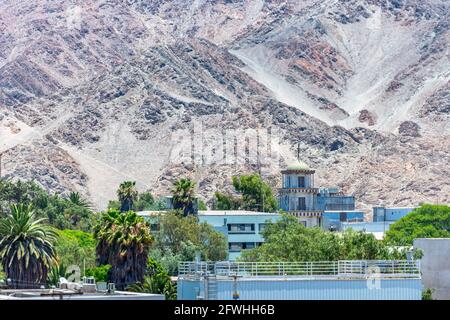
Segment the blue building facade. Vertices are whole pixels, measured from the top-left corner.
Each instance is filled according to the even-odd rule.
[[[315,170],[311,169],[306,163],[299,161],[295,161],[287,166],[285,170],[281,171],[282,177],[282,185],[279,191],[279,205],[282,210],[298,218],[299,222],[303,223],[308,227],[320,226],[327,230],[340,230],[340,223],[346,221],[364,221],[364,213],[361,211],[355,211],[355,197],[350,195],[345,195],[337,188],[316,188],[314,184],[314,178]]]
[[[224,234],[227,238],[229,255],[228,260],[234,260],[239,257],[242,251],[254,248],[260,245],[265,241],[261,233],[268,222],[275,222],[282,217],[277,213],[271,213],[235,210],[213,210],[211,211],[199,211],[198,216],[199,222],[205,222],[213,226],[218,231]]]
[[[422,296],[420,265],[418,261],[355,261],[349,261],[274,263],[259,263],[253,262],[241,263],[219,262],[211,264],[204,262],[194,263],[190,262],[180,263],[177,287],[177,300],[230,300],[238,298],[240,300],[420,300]]]
[[[397,221],[411,212],[415,209],[417,208],[414,207],[373,207],[373,221],[375,222],[388,221]]]
[[[342,231],[343,227],[343,223],[348,223],[363,222],[365,214],[363,211],[347,210],[349,211],[324,211],[323,215],[322,224],[322,229],[330,231]]]

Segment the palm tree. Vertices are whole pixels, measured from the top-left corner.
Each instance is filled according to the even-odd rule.
[[[120,184],[118,191],[117,189],[117,192],[118,198],[121,204],[120,207],[120,212],[124,212],[132,210],[133,204],[133,202],[137,199],[138,193],[135,186],[137,182],[133,181],[125,181]]]
[[[91,207],[91,205],[87,200],[83,199],[81,195],[77,192],[71,192],[69,195],[68,201],[72,204],[86,209],[90,209]]]
[[[119,290],[122,290],[129,285],[143,281],[146,269],[149,247],[153,240],[150,230],[149,224],[142,218],[132,211],[122,213],[116,210],[111,209],[102,215],[102,220],[94,227],[94,236],[99,241],[96,249],[97,255],[97,261],[98,265],[111,265],[110,280],[114,282]]]
[[[174,183],[174,186],[172,190],[173,198],[173,203],[174,209],[181,209],[184,216],[187,216],[188,214],[193,212],[193,206],[195,198],[195,183],[191,180],[186,178],[182,178]]]
[[[3,269],[8,279],[11,279],[11,286],[14,288],[37,288],[46,283],[48,273],[50,268],[56,261],[56,254],[52,244],[57,239],[57,234],[53,228],[43,223],[45,219],[37,219],[34,210],[31,205],[27,206],[20,204],[11,206],[11,211],[6,217],[1,219],[0,224],[0,257]]]

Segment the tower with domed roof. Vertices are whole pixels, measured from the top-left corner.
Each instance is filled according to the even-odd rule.
[[[319,189],[314,187],[314,176],[315,170],[312,169],[305,163],[296,159],[296,161],[289,163],[285,169],[281,171],[282,177],[282,186],[279,190],[279,201],[281,209],[291,215],[297,217],[300,222],[304,223],[306,227],[320,226],[323,211],[318,209],[317,202],[317,196],[319,192]]]

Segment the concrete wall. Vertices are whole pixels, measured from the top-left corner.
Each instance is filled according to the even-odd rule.
[[[424,254],[421,260],[422,282],[425,289],[430,288],[434,289],[433,298],[441,300],[450,300],[450,238],[430,239],[424,238],[414,239],[414,248],[420,248]]]

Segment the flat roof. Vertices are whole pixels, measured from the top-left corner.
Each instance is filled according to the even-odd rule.
[[[258,212],[254,211],[238,210],[203,210],[205,211],[199,210],[198,213],[199,216],[259,216],[266,215],[275,216],[279,216],[280,214],[276,212]]]
[[[364,211],[362,210],[325,210],[324,213],[364,213]]]
[[[140,211],[136,213],[139,216],[155,216],[169,212],[165,210],[160,210],[162,211]]]

